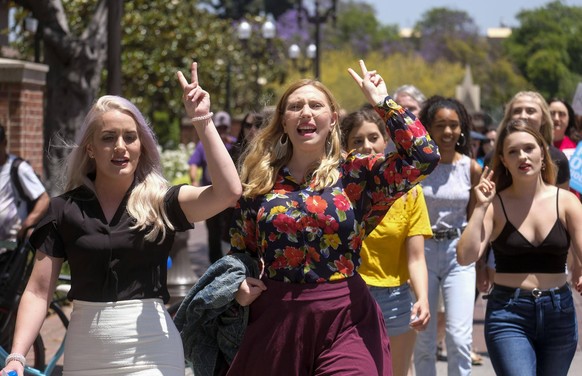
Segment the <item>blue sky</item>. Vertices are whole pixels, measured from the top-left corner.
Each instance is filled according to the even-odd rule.
[[[404,0],[400,1],[382,0],[359,0],[370,4],[377,10],[377,18],[384,24],[397,24],[402,28],[413,27],[415,23],[419,21],[422,15],[428,10],[437,7],[446,7],[455,10],[465,11],[473,18],[480,29],[481,33],[485,33],[486,29],[492,27],[499,27],[501,22],[511,27],[518,26],[518,21],[514,18],[518,12],[524,9],[530,10],[542,7],[546,4],[552,2],[548,0],[465,0],[461,1],[441,0]],[[564,0],[563,3],[569,6],[582,6],[582,0]]]

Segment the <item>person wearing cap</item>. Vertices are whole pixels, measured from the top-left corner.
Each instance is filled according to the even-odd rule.
[[[205,220],[208,234],[209,259],[210,263],[213,263],[222,257],[222,236],[228,227],[230,222],[230,218],[226,213],[231,212],[227,209]],[[198,143],[193,153],[188,162],[191,181],[192,186],[203,186],[212,184],[207,168],[207,163],[206,154],[202,143]],[[231,117],[226,111],[218,111],[214,116],[213,120],[217,130],[228,151],[230,152],[236,140],[230,133],[232,124]]]

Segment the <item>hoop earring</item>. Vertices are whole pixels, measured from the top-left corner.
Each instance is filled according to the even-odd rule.
[[[273,153],[275,157],[275,160],[279,160],[283,158],[287,155],[288,147],[288,143],[289,139],[286,133],[283,133],[282,135],[275,145],[274,150],[273,148]]]
[[[466,145],[466,139],[464,135],[464,133],[461,133],[458,140],[457,141],[456,145],[460,147],[462,147]]]

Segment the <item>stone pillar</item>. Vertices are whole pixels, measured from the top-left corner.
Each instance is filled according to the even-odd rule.
[[[44,146],[43,142],[44,106],[47,66],[43,64],[0,58],[0,121],[7,129],[8,151],[29,161],[38,175],[43,177],[43,158]]]

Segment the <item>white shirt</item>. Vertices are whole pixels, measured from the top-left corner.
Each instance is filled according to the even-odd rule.
[[[6,163],[0,167],[0,240],[15,241],[17,233],[28,214],[26,206],[26,201],[19,199],[18,193],[11,181],[10,172],[12,164],[16,156],[9,154]],[[18,168],[18,173],[24,193],[32,200],[36,199],[46,190],[29,163],[21,163]],[[0,254],[5,250],[0,249]]]

